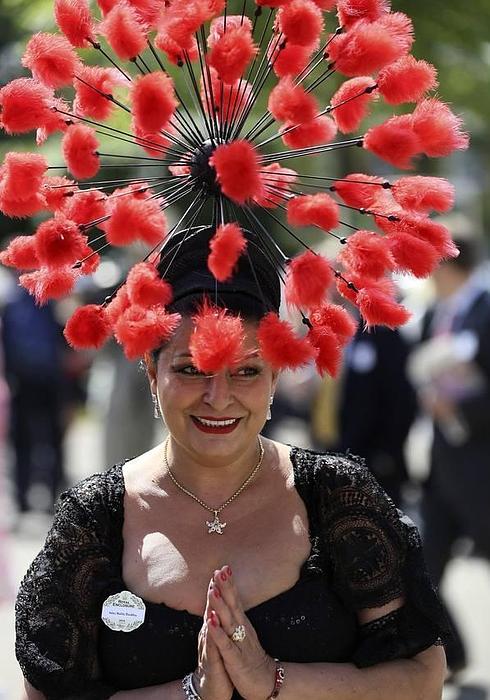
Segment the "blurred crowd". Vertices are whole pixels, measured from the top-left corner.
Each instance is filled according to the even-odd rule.
[[[408,290],[400,279],[400,293],[414,312],[413,321],[405,331],[359,328],[348,349],[339,377],[320,380],[312,369],[281,376],[270,419],[266,426],[267,436],[319,450],[350,451],[362,457],[395,503],[415,518],[422,532],[428,564],[435,583],[441,583],[446,567],[461,541],[472,543],[471,555],[490,559],[490,286],[489,264],[480,242],[467,238],[458,241],[460,257],[443,263],[433,277],[432,285]],[[25,513],[36,511],[52,512],[59,493],[69,485],[63,450],[64,437],[72,422],[89,409],[93,390],[99,397],[98,414],[104,433],[104,462],[108,466],[148,449],[158,438],[159,422],[152,420],[152,407],[144,373],[136,363],[128,363],[116,346],[95,355],[70,351],[61,333],[69,309],[52,302],[40,309],[4,269],[0,278],[1,359],[0,384],[0,433],[2,461],[1,501],[9,501],[11,517],[0,523],[0,601],[13,599],[4,552],[5,538],[19,526]],[[447,651],[453,673],[465,667],[465,644],[454,624],[454,644]],[[85,301],[98,295],[94,290],[81,290]]]

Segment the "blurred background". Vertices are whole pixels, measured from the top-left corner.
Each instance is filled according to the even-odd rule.
[[[266,430],[269,437],[321,450],[347,450],[362,455],[395,502],[406,510],[422,529],[430,568],[454,620],[458,642],[449,651],[452,675],[445,691],[445,700],[483,700],[490,697],[490,236],[490,40],[490,2],[474,0],[468,10],[463,3],[440,0],[392,0],[395,9],[407,12],[414,20],[416,35],[414,54],[435,64],[439,70],[440,94],[464,120],[473,140],[470,150],[447,159],[419,164],[417,173],[447,177],[457,186],[457,207],[444,221],[461,247],[461,257],[453,263],[443,265],[430,283],[399,278],[400,296],[414,315],[404,331],[359,331],[349,347],[338,379],[321,381],[309,370],[283,375]],[[117,286],[141,251],[137,249],[104,258],[93,279],[78,287],[73,299],[39,308],[18,287],[16,277],[6,268],[0,268],[1,371],[0,376],[0,599],[0,700],[21,698],[21,675],[14,657],[13,605],[17,584],[44,541],[58,493],[87,475],[144,451],[162,438],[162,429],[155,419],[144,372],[134,363],[126,362],[119,348],[111,345],[96,355],[71,352],[62,337],[62,326],[79,301],[100,301]],[[0,85],[24,74],[20,60],[27,40],[34,31],[53,31],[52,0],[0,0]],[[393,173],[366,153],[344,150],[310,159],[311,172],[335,173],[353,170],[388,176]],[[35,231],[38,220],[10,220],[0,215],[0,244],[3,249],[11,236]],[[33,137],[9,138],[0,130],[0,159],[7,151],[33,149]],[[61,162],[58,138],[52,137],[41,149],[52,163]],[[375,120],[383,118],[382,109],[377,109]],[[123,143],[129,154],[135,149]],[[288,240],[283,245],[294,252]]]

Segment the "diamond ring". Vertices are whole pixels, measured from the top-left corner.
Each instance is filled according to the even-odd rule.
[[[246,631],[244,625],[239,624],[234,630],[231,636],[231,640],[235,642],[239,642],[240,643],[244,641],[246,637]]]

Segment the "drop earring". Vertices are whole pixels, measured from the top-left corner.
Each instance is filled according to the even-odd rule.
[[[158,399],[156,395],[152,393],[153,406],[154,408],[153,413],[153,417],[158,420],[161,416],[161,414]]]
[[[273,403],[274,397],[272,394],[270,397],[268,411],[267,410],[266,420],[271,420],[272,415],[271,414],[271,407]]]

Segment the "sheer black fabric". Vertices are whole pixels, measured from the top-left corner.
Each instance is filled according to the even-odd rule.
[[[418,532],[409,519],[399,513],[361,463],[351,456],[314,453],[292,447],[291,457],[294,469],[296,487],[306,506],[310,528],[311,552],[300,573],[299,580],[292,588],[247,611],[266,652],[285,661],[308,662],[350,662],[362,667],[393,659],[410,657],[443,640],[450,634],[437,596],[426,574]],[[119,690],[156,685],[178,679],[196,667],[197,636],[203,619],[186,611],[146,602],[145,624],[131,633],[113,632],[100,619],[102,603],[109,595],[126,589],[121,571],[124,482],[121,464],[106,472],[88,478],[61,496],[52,528],[44,547],[27,572],[18,594],[16,651],[24,676],[50,700],[104,700]],[[379,607],[401,596],[406,600],[403,608],[361,627],[355,614],[361,609]]]

